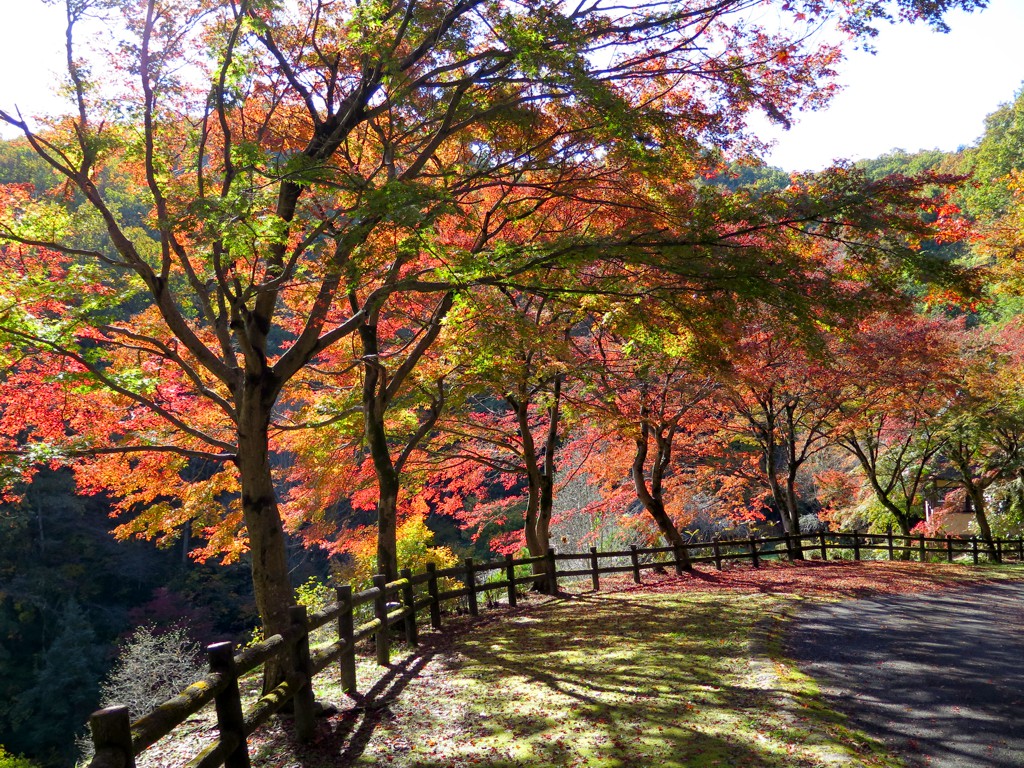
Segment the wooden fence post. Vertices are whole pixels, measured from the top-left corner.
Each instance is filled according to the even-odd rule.
[[[977,537],[971,536],[971,546],[972,550],[973,564],[976,565],[979,563],[979,551]]]
[[[403,604],[407,611],[405,619],[405,629],[406,641],[409,645],[414,647],[418,645],[418,636],[416,620],[415,598],[413,588],[411,581],[412,576],[411,569],[407,568],[400,569],[400,577],[409,581],[402,589]]]
[[[995,540],[996,560],[998,563],[1002,563],[1003,555],[1003,541],[1001,537],[997,537]]]
[[[926,550],[926,545],[925,538],[924,534],[921,534],[919,540],[919,548],[920,562],[924,563],[927,559]]]
[[[517,603],[517,590],[515,582],[515,572],[514,559],[511,554],[506,554],[505,559],[505,568],[506,580],[508,581],[507,594],[509,607],[516,607]]]
[[[889,559],[890,561],[894,560],[894,539],[893,532],[891,524],[887,529],[887,542]]]
[[[125,768],[135,768],[136,764],[132,739],[129,712],[128,708],[124,706],[113,706],[94,712],[89,719],[89,728],[95,750],[98,754],[101,750],[116,750],[123,755]]]
[[[375,634],[376,654],[377,663],[381,666],[390,666],[390,645],[385,588],[387,577],[383,574],[377,574],[372,579],[373,587],[378,590],[377,594],[374,599],[374,614],[380,625]]]
[[[759,558],[755,536],[749,536],[748,543],[752,561],[753,568],[759,568]]]
[[[717,570],[722,570],[722,562],[720,546],[718,538],[716,536],[712,542],[713,554],[715,562],[715,566]]]
[[[346,647],[339,659],[342,690],[347,693],[352,693],[356,691],[356,672],[354,639],[354,622],[351,584],[338,586],[336,593],[337,601],[340,607],[337,625],[339,639]]]
[[[641,578],[638,554],[638,547],[635,545],[630,545],[630,553],[633,576],[633,579],[636,584],[641,584]]]
[[[294,721],[297,739],[301,742],[311,741],[315,731],[315,706],[313,686],[313,669],[310,657],[307,610],[305,606],[297,605],[289,607],[289,618],[292,629],[299,635],[291,647],[292,655],[292,669],[303,679],[294,694]]]
[[[785,543],[787,558],[791,563],[794,559],[792,536],[789,532],[785,532]]]
[[[679,576],[683,575],[684,570],[683,553],[683,548],[681,544],[677,543],[673,543],[674,566],[676,575]]]
[[[599,560],[597,550],[597,548],[592,546],[590,549],[590,562],[592,574],[592,585],[594,592],[599,591],[600,587]]]
[[[1018,562],[1024,562],[1024,537],[1019,537],[1017,545],[1018,545]]]
[[[556,552],[554,547],[549,547],[545,557],[546,567],[548,582],[549,594],[554,595],[558,595],[557,569]]]
[[[433,629],[437,630],[441,629],[441,610],[439,598],[438,578],[436,574],[436,563],[427,563],[426,568],[428,575],[427,588],[430,599],[429,605],[431,625]]]
[[[465,559],[465,567],[464,584],[467,591],[468,605],[470,616],[478,616],[478,611],[477,594],[474,567],[472,556]]]
[[[946,539],[947,562],[953,563],[954,559],[953,546],[953,541],[952,536],[947,534]]]
[[[221,675],[225,678],[226,684],[221,692],[215,698],[215,707],[218,729],[222,742],[237,739],[237,743],[233,749],[224,756],[224,768],[250,768],[250,759],[248,754],[244,720],[236,668],[233,655],[233,642],[219,642],[206,647],[210,672]]]
[[[826,536],[824,532],[820,530],[819,535],[819,542],[821,557],[823,561],[827,561],[827,547]]]
[[[861,561],[860,542],[859,533],[858,535],[855,531],[853,537],[854,561]]]

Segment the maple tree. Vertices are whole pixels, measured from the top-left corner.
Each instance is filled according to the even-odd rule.
[[[916,520],[922,517],[920,505],[938,455],[944,450],[948,436],[941,428],[941,415],[954,395],[949,372],[958,360],[955,335],[947,322],[910,315],[900,316],[885,315],[867,320],[857,328],[852,338],[844,339],[842,354],[847,375],[846,390],[837,415],[835,443],[856,458],[864,478],[879,504],[892,516],[901,532],[908,536]]]
[[[628,475],[634,499],[644,507],[669,545],[685,543],[676,521],[683,512],[670,502],[667,487],[676,475],[685,474],[688,468],[679,460],[680,442],[693,442],[708,415],[701,407],[718,386],[714,378],[698,370],[692,359],[694,355],[692,335],[672,326],[670,318],[658,318],[656,308],[644,303],[619,320],[620,334],[610,328],[608,320],[573,339],[588,383],[574,398],[577,409],[591,421],[590,430],[601,433],[596,437],[604,443],[587,461],[590,474],[603,480],[609,491],[620,485],[623,477]],[[626,446],[616,449],[615,442],[628,444],[632,450],[623,462],[613,460]],[[624,491],[614,495],[625,509],[630,505]],[[636,327],[636,315],[644,317],[644,326]],[[686,551],[682,550],[684,565],[688,567]],[[594,443],[594,435],[582,438]]]
[[[1019,320],[1000,328],[979,330],[963,339],[960,369],[953,381],[956,387],[955,393],[949,400],[939,423],[939,431],[944,441],[936,463],[937,470],[951,469],[952,480],[962,493],[958,499],[974,513],[979,532],[994,559],[998,557],[989,518],[989,492],[997,485],[1017,478],[1024,463],[1024,398],[1021,391],[1021,356],[1023,347]],[[951,494],[946,503],[956,500],[956,494]]]
[[[723,377],[721,395],[735,415],[725,433],[748,440],[756,451],[757,461],[748,466],[753,478],[766,488],[788,534],[800,535],[801,502],[798,492],[798,479],[805,463],[833,442],[835,427],[833,419],[844,403],[842,391],[846,380],[844,371],[825,357],[826,349],[809,352],[801,342],[763,320],[746,324],[731,351]]]
[[[275,439],[315,385],[309,368],[343,339],[358,338],[363,347],[364,431],[382,489],[394,484],[380,433],[382,403],[393,395],[374,360],[374,319],[386,303],[406,293],[434,294],[434,315],[442,315],[449,291],[512,279],[571,256],[577,263],[610,249],[613,262],[639,252],[643,266],[686,276],[678,251],[706,242],[709,222],[696,220],[642,237],[638,230],[567,239],[557,230],[546,244],[434,248],[432,233],[441,215],[474,207],[480,190],[526,184],[547,198],[583,199],[594,214],[622,203],[588,199],[587,185],[631,165],[649,168],[702,154],[701,144],[725,143],[741,131],[743,114],[757,108],[784,122],[794,106],[823,104],[835,48],[807,46],[804,31],[834,10],[857,32],[888,9],[938,24],[948,8],[980,6],[977,0],[782,3],[802,20],[791,33],[771,34],[753,24],[729,23],[752,5],[746,0],[641,4],[632,8],[586,2],[572,9],[551,3],[298,3],[75,0],[66,4],[70,114],[36,124],[12,110],[0,116],[63,181],[52,189],[5,188],[3,335],[11,371],[4,388],[23,395],[3,413],[9,449],[31,458],[74,459],[84,488],[113,489],[124,513],[138,516],[129,531],[164,536],[191,519],[202,523],[207,552],[250,557],[258,609],[268,634],[284,628],[292,598],[274,468]],[[812,221],[825,209],[845,220],[847,206],[865,202],[864,190],[826,193],[811,213],[761,210],[753,230]],[[111,33],[87,63],[76,39],[83,19],[106,18]],[[387,564],[393,563],[391,501],[379,504]],[[676,218],[691,217],[693,198],[647,199],[676,209]],[[62,408],[40,413],[41,402],[62,402]],[[128,205],[114,182],[131,192]]]
[[[568,338],[580,315],[573,307],[548,297],[506,289],[475,292],[458,317],[458,338],[445,353],[460,361],[460,399],[438,423],[439,436],[430,450],[437,465],[432,481],[439,508],[457,516],[465,526],[479,533],[488,525],[522,515],[522,530],[491,538],[491,546],[499,551],[516,551],[524,544],[532,557],[548,552],[554,501],[557,458],[562,443],[564,387],[570,374]],[[498,498],[487,499],[489,486],[503,489]],[[537,564],[535,571],[543,574],[543,564]]]

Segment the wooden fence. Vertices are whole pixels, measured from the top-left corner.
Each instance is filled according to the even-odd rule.
[[[215,708],[219,737],[187,763],[189,768],[250,768],[247,737],[291,701],[297,738],[307,740],[313,735],[315,716],[312,678],[332,664],[338,664],[343,690],[356,692],[356,644],[373,636],[377,663],[389,665],[392,627],[400,626],[410,647],[417,645],[418,615],[426,613],[433,628],[440,629],[445,606],[455,602],[472,616],[478,615],[480,597],[499,591],[514,608],[522,584],[539,584],[550,594],[558,594],[560,580],[589,580],[596,591],[604,574],[631,573],[634,583],[642,583],[642,570],[672,568],[680,575],[686,567],[685,550],[690,563],[713,563],[719,570],[727,560],[749,560],[754,568],[767,559],[811,557],[862,560],[869,554],[892,560],[897,558],[952,562],[962,558],[977,565],[982,557],[998,562],[1009,560],[1024,562],[1024,539],[997,539],[989,552],[974,538],[903,536],[891,532],[885,535],[829,533],[708,541],[675,546],[612,551],[563,554],[551,549],[546,556],[481,562],[467,558],[462,565],[445,569],[431,567],[415,576],[406,568],[399,579],[387,584],[384,576],[374,576],[372,587],[354,594],[350,585],[338,587],[336,603],[310,615],[302,605],[291,608],[289,629],[235,655],[230,643],[223,642],[208,646],[209,674],[132,724],[126,707],[116,706],[94,712],[89,722],[95,754],[89,768],[135,768],[135,758],[212,701]],[[243,711],[238,679],[272,659],[279,660],[289,670],[283,682]],[[310,652],[310,632],[331,625],[338,638],[327,646]],[[372,619],[357,624],[356,615],[372,609]]]

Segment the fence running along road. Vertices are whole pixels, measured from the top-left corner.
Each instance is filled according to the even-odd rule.
[[[425,572],[414,575],[404,568],[399,579],[388,584],[384,576],[375,576],[372,587],[354,594],[349,584],[337,588],[337,603],[309,615],[303,606],[292,607],[290,629],[236,654],[228,641],[208,646],[209,674],[131,724],[127,707],[115,706],[92,713],[89,723],[95,754],[88,768],[134,768],[136,757],[213,701],[219,736],[188,763],[188,768],[250,768],[247,737],[291,701],[296,735],[300,741],[312,738],[316,714],[311,680],[330,665],[338,663],[343,690],[356,693],[356,644],[373,636],[377,663],[385,667],[390,662],[391,628],[401,624],[407,644],[417,646],[418,616],[426,611],[432,628],[440,629],[445,605],[456,601],[473,616],[478,615],[480,595],[489,600],[492,592],[504,592],[509,606],[516,606],[521,584],[537,584],[550,594],[558,594],[560,579],[591,579],[593,590],[600,590],[600,575],[630,572],[635,583],[641,583],[643,570],[673,568],[679,575],[696,563],[713,563],[719,570],[727,560],[749,560],[754,568],[767,559],[812,557],[861,560],[866,555],[951,563],[963,559],[977,565],[983,555],[992,562],[1024,561],[1024,539],[995,539],[991,547],[984,546],[975,538],[904,536],[890,532],[884,535],[840,533],[720,540],[672,546],[600,552],[595,548],[586,553],[558,553],[552,548],[545,556],[480,562],[467,558],[462,565],[441,570],[429,564]],[[281,684],[243,711],[238,679],[272,659],[284,660],[288,673]],[[337,628],[337,640],[311,653],[309,641],[311,631],[330,625]],[[356,615],[372,609],[372,619],[356,624]]]

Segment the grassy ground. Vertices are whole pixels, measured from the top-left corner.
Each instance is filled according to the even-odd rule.
[[[498,610],[466,632],[427,633],[418,652],[401,656],[382,674],[367,663],[359,670],[364,694],[355,701],[341,693],[329,675],[317,679],[318,698],[337,704],[341,711],[320,721],[314,743],[294,745],[285,722],[265,730],[252,742],[253,766],[300,766],[304,768],[357,765],[434,766],[722,766],[900,766],[900,762],[851,729],[822,703],[815,683],[783,658],[780,638],[794,606],[801,600],[837,599],[875,594],[940,589],[959,582],[1024,577],[1020,567],[983,568],[905,563],[828,564],[808,563],[701,573],[696,577],[666,577],[638,588],[621,583],[619,590],[577,594],[556,600],[537,601],[516,611]]]

